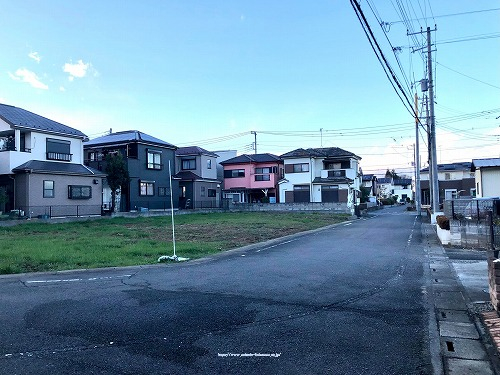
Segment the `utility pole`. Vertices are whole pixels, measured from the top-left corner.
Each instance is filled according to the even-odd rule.
[[[254,153],[257,154],[257,132],[255,131],[251,131],[251,134],[255,135],[254,136]]]
[[[323,128],[320,128],[320,143],[322,149],[323,146],[322,140],[323,138]]]
[[[415,94],[415,122],[416,130],[415,155],[415,201],[417,213],[417,216],[421,216],[421,201],[420,172],[420,168],[419,145],[419,126],[420,120],[419,122],[418,103],[418,97],[416,92]]]
[[[427,49],[429,84],[430,115],[429,124],[430,124],[431,158],[430,170],[432,167],[432,209],[434,216],[439,210],[439,195],[438,172],[437,164],[436,141],[435,116],[434,111],[434,92],[433,71],[432,66],[431,43],[431,31],[430,27],[427,27]]]

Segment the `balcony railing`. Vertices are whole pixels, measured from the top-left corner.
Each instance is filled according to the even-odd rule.
[[[61,153],[53,152],[47,152],[46,155],[46,159],[49,160],[66,161],[70,162],[72,159],[72,154]]]

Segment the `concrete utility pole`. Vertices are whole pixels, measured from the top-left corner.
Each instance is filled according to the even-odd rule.
[[[416,132],[415,155],[415,201],[417,213],[417,216],[421,216],[421,201],[420,172],[420,168],[419,145],[419,126],[420,120],[419,122],[418,107],[418,97],[416,92],[415,94],[415,112]]]
[[[431,158],[430,170],[432,168],[432,185],[432,209],[434,216],[439,210],[439,195],[438,172],[437,164],[436,143],[435,114],[434,116],[434,95],[433,88],[434,90],[431,48],[431,31],[430,27],[427,27],[427,49],[429,84],[430,115],[429,124],[430,124]]]
[[[251,131],[251,134],[255,135],[254,136],[254,153],[257,154],[257,132],[255,131]]]

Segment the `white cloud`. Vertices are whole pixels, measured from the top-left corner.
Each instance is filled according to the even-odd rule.
[[[70,63],[66,63],[63,67],[63,71],[69,74],[69,78],[68,76],[69,81],[73,81],[75,77],[78,78],[82,78],[86,76],[87,72],[91,66],[91,64],[89,63],[85,63],[81,60],[78,61],[78,62],[74,64]]]
[[[59,87],[59,91],[63,92],[66,91],[65,87],[61,86]]]
[[[39,52],[30,52],[28,56],[32,59],[36,61],[38,64],[41,60],[41,56],[37,53]]]
[[[9,76],[13,79],[19,81],[25,82],[30,84],[31,86],[35,88],[47,90],[48,86],[40,81],[37,75],[33,72],[25,68],[20,68],[13,74],[9,72]]]

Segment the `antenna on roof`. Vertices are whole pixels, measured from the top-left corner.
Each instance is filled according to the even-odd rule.
[[[112,128],[109,129],[109,134],[112,134]]]

